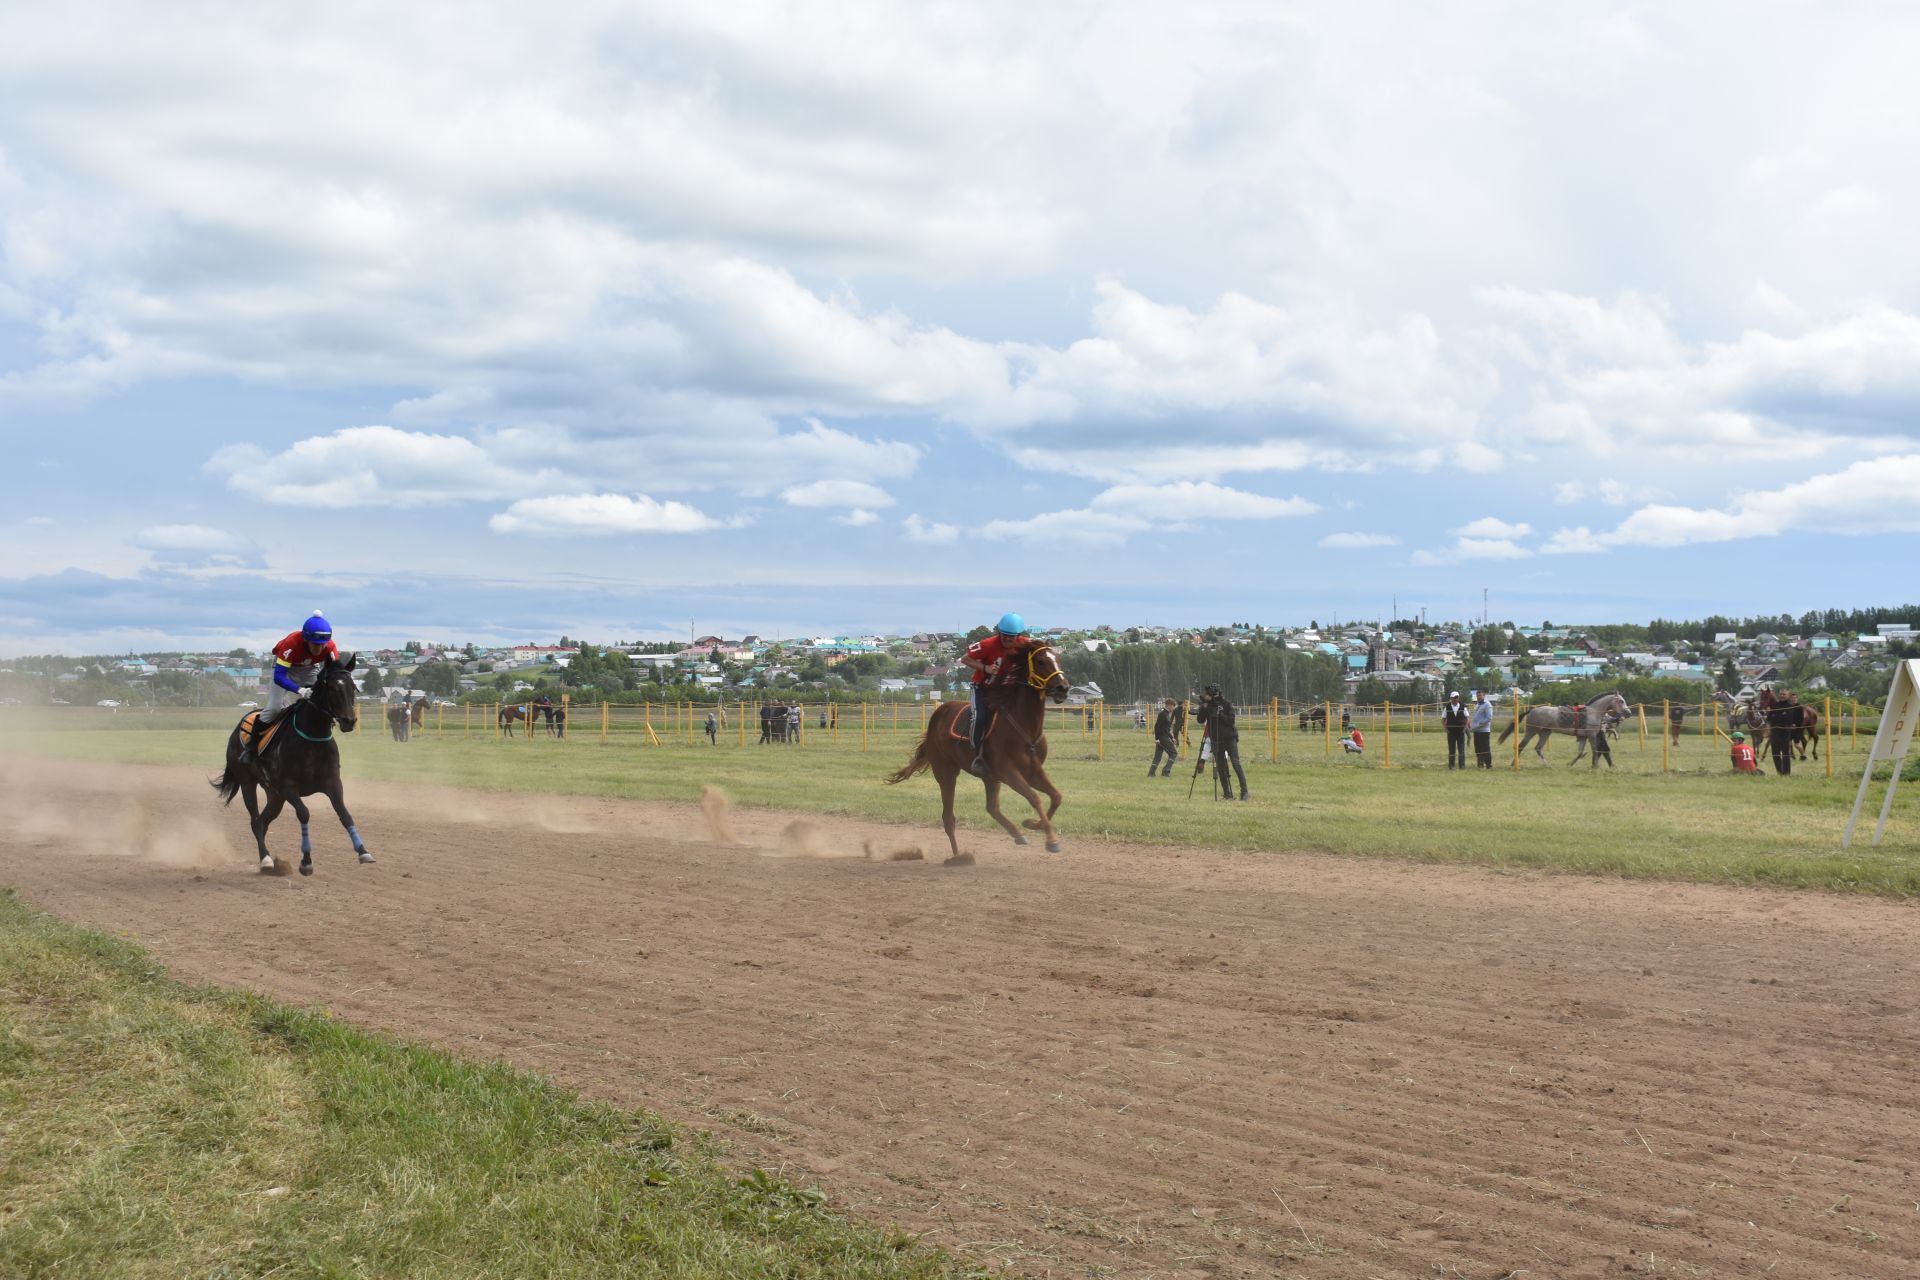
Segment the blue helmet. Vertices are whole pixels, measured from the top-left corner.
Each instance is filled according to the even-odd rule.
[[[1010,637],[1025,635],[1028,631],[1027,625],[1021,615],[1016,612],[1009,612],[1002,615],[998,622],[996,629],[999,635]]]
[[[303,637],[308,644],[315,647],[323,646],[332,639],[332,627],[326,618],[316,611],[303,623],[302,630]]]

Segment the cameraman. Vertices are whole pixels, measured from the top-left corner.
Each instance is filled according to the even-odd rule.
[[[1239,800],[1246,801],[1249,797],[1246,779],[1238,754],[1237,718],[1233,706],[1223,695],[1218,685],[1210,684],[1205,687],[1203,699],[1196,714],[1203,727],[1202,747],[1211,740],[1218,785],[1223,798],[1231,800],[1233,796],[1232,784],[1234,777],[1229,775],[1229,764],[1239,783]]]

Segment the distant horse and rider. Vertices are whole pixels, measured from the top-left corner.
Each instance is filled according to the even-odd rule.
[[[1536,757],[1544,763],[1544,746],[1554,732],[1572,734],[1579,745],[1569,764],[1575,764],[1588,753],[1595,735],[1608,731],[1630,715],[1630,708],[1622,695],[1612,691],[1582,705],[1535,707],[1528,711],[1522,723],[1523,735],[1516,749],[1517,754],[1533,742]],[[1510,722],[1501,732],[1498,741],[1503,744],[1513,735],[1514,725]],[[1592,766],[1597,768],[1601,753],[1594,753]]]
[[[423,697],[415,700],[405,700],[387,707],[386,717],[394,741],[409,741],[411,729],[423,727],[427,700]]]
[[[1044,769],[1048,748],[1044,727],[1046,704],[1065,702],[1070,683],[1052,646],[1037,645],[1025,650],[1023,679],[999,693],[981,744],[987,771],[984,780],[987,812],[1020,846],[1029,843],[1021,828],[1044,832],[1047,851],[1058,852],[1061,848],[1052,820],[1064,798]],[[931,712],[924,735],[907,763],[885,779],[890,785],[931,770],[941,793],[943,827],[950,843],[951,861],[963,861],[956,839],[955,792],[958,776],[969,773],[974,754],[969,732],[972,709],[967,702],[943,702]],[[1017,825],[1000,810],[1000,787],[1007,786],[1031,805],[1036,816]],[[1040,797],[1044,794],[1050,801],[1043,809]]]
[[[302,797],[324,793],[349,836],[361,864],[374,862],[344,803],[339,752],[333,732],[352,733],[357,724],[357,690],[351,675],[358,657],[350,654],[344,661],[323,660],[310,693],[277,712],[248,711],[229,734],[223,773],[210,784],[228,805],[238,793],[244,798],[263,873],[278,869],[265,841],[268,829],[285,805],[291,805],[301,825],[301,875],[312,875],[310,813]],[[257,797],[262,790],[267,797],[264,808]]]
[[[526,736],[532,737],[535,721],[542,722],[549,736],[565,737],[566,710],[564,705],[556,706],[544,695],[533,702],[500,705],[497,717],[498,728],[504,736],[514,737],[514,725],[524,723]]]

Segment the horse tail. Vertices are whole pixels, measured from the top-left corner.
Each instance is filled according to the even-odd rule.
[[[240,790],[241,782],[238,760],[242,728],[237,726],[229,738],[227,763],[220,776],[210,781],[210,785],[220,797],[224,804],[230,804]]]
[[[1497,740],[1498,742],[1503,743],[1509,739],[1514,731],[1514,726],[1513,722],[1509,721],[1502,730]]]
[[[908,762],[895,772],[887,776],[884,780],[889,785],[900,783],[930,768],[932,761],[932,752],[930,746],[933,734],[931,725],[928,732],[916,746]]]

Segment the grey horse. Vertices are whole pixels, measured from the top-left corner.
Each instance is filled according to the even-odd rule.
[[[1598,696],[1578,710],[1568,706],[1544,706],[1531,709],[1523,720],[1524,733],[1517,749],[1523,751],[1532,741],[1537,758],[1544,762],[1543,746],[1554,731],[1569,733],[1576,737],[1578,748],[1570,764],[1576,763],[1589,751],[1590,737],[1627,718],[1630,712],[1627,702],[1618,692]],[[1514,727],[1510,722],[1502,731],[1498,741],[1504,744],[1512,735]]]

